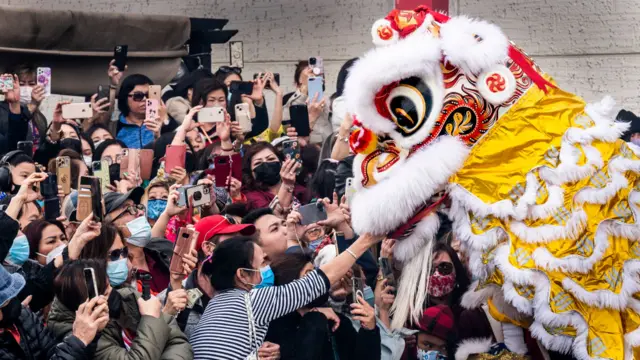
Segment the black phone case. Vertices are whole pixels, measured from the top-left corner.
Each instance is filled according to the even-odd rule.
[[[100,179],[96,178],[92,178],[91,186],[92,196],[92,210],[95,221],[100,222],[104,221],[104,216],[102,202],[102,190],[100,182]]]
[[[59,216],[60,218],[60,203],[58,198],[57,197],[53,197],[44,200],[44,216],[45,220],[51,221],[52,220],[56,220]]]
[[[115,64],[119,71],[124,71],[127,63],[128,50],[128,46],[126,45],[120,45],[120,51],[118,51],[117,46],[114,50],[114,54]]]
[[[306,105],[294,105],[290,107],[290,114],[291,122],[292,126],[296,129],[298,136],[310,136],[310,130],[308,110]]]
[[[108,100],[109,96],[109,86],[105,86],[101,85],[98,88],[96,102],[102,99],[107,98]]]
[[[42,196],[46,199],[53,198],[57,198],[58,191],[57,184],[57,176],[52,173],[48,173],[48,177],[40,183],[40,191]]]

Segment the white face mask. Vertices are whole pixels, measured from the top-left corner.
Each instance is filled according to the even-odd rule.
[[[83,159],[86,165],[91,169],[92,161],[92,156],[88,155],[83,155]]]
[[[32,92],[33,88],[29,86],[21,86],[20,89],[20,102],[23,104],[27,104],[31,103],[32,99]]]
[[[35,253],[39,256],[46,257],[46,264],[47,264],[51,263],[54,259],[62,254],[64,250],[67,246],[66,244],[61,244],[61,245],[52,250],[46,255],[39,253]]]

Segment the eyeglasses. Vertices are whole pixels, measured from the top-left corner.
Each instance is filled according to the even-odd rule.
[[[143,204],[139,204],[137,205],[131,205],[126,207],[122,213],[121,213],[112,220],[112,222],[115,221],[120,218],[127,213],[131,215],[137,215],[138,211],[142,211],[146,213],[146,208]]]
[[[434,267],[431,272],[432,274],[437,270],[439,274],[444,275],[448,275],[452,273],[454,268],[453,264],[448,262],[443,262]]]
[[[321,237],[324,233],[324,229],[321,227],[315,227],[306,231],[304,235],[311,241],[314,241]]]
[[[143,99],[148,99],[149,95],[149,93],[147,92],[135,92],[132,94],[127,95],[134,100],[133,101],[139,102],[145,100]]]
[[[112,261],[116,261],[122,258],[127,258],[128,256],[128,249],[126,246],[122,248],[113,250],[109,254],[109,260]]]
[[[239,75],[242,73],[242,69],[238,67],[222,66],[218,69],[219,72],[227,74],[230,73],[234,73]]]

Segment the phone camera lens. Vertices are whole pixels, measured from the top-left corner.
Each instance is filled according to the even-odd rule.
[[[316,65],[317,61],[315,57],[311,57],[309,60],[309,64],[312,65]]]
[[[202,199],[202,192],[200,191],[196,191],[198,192],[194,192],[193,197],[194,200],[199,201]]]

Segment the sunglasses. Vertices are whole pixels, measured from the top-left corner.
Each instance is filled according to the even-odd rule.
[[[116,261],[122,258],[127,258],[128,256],[128,249],[126,246],[120,249],[116,249],[110,252],[109,256],[109,260],[112,261]]]
[[[137,215],[138,211],[142,211],[146,213],[146,208],[143,204],[140,204],[136,205],[131,205],[126,207],[122,213],[121,213],[112,220],[112,222],[120,218],[127,213],[131,215]]]
[[[234,73],[239,75],[242,73],[242,69],[238,67],[223,66],[219,68],[218,71],[226,74],[230,73]]]
[[[454,269],[453,263],[443,262],[434,267],[431,272],[433,274],[436,270],[439,274],[444,275],[448,275],[452,273]]]
[[[149,94],[148,92],[135,92],[132,94],[127,95],[134,100],[133,101],[139,102],[143,100],[148,98]]]

